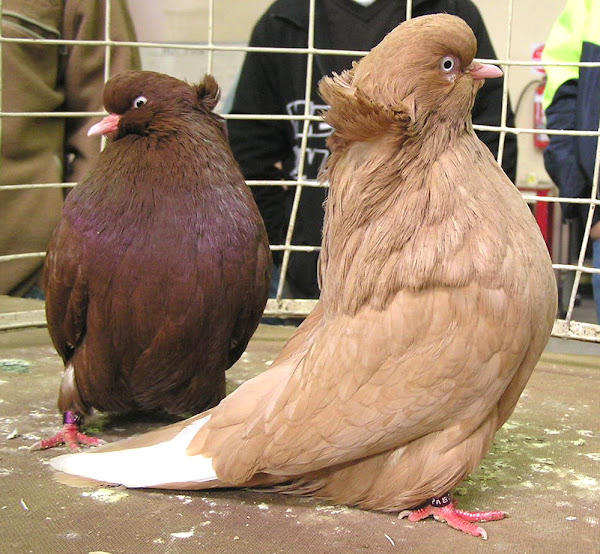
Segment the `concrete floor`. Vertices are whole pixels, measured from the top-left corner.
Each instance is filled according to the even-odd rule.
[[[454,492],[464,509],[500,509],[509,512],[510,519],[483,524],[490,538],[487,542],[464,535],[432,520],[413,524],[390,515],[331,505],[317,500],[246,491],[195,492],[126,490],[115,488],[72,488],[55,482],[45,461],[64,452],[64,448],[34,453],[27,449],[35,440],[57,431],[60,421],[55,402],[62,368],[44,328],[0,333],[0,552],[31,553],[246,553],[425,552],[600,553],[600,358],[548,350],[539,363],[511,420],[497,435],[494,447],[479,469]],[[262,325],[241,360],[228,373],[231,388],[266,368],[294,329]],[[155,427],[161,422],[99,417],[92,430],[110,441]]]

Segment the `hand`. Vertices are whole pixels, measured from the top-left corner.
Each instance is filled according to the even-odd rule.
[[[279,161],[274,164],[274,167],[280,171],[282,171],[283,167],[283,165],[281,161]],[[288,189],[288,185],[282,185],[283,190],[287,191]]]

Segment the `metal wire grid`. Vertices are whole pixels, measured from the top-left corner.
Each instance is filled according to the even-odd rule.
[[[314,45],[315,17],[315,0],[310,0],[308,42],[306,48],[271,48],[216,44],[214,40],[214,12],[215,0],[208,0],[208,39],[206,44],[112,41],[110,37],[111,0],[106,0],[104,41],[73,41],[57,39],[4,38],[0,32],[0,89],[2,85],[2,48],[4,43],[29,43],[55,45],[71,44],[104,46],[104,80],[108,80],[110,73],[110,55],[112,47],[119,46],[207,51],[207,73],[213,73],[214,52],[271,52],[307,54],[307,77],[305,85],[304,114],[299,116],[274,114],[246,115],[223,114],[226,119],[276,120],[302,122],[302,136],[297,179],[284,181],[258,180],[247,181],[249,186],[296,186],[290,221],[284,244],[270,246],[273,251],[283,251],[282,268],[276,298],[269,300],[264,314],[278,316],[307,315],[314,306],[317,300],[283,298],[283,287],[291,252],[296,251],[310,252],[320,250],[320,246],[298,246],[291,243],[302,190],[306,187],[323,187],[328,185],[302,179],[310,123],[322,119],[310,113],[314,56],[320,54],[360,56],[367,53],[359,51],[317,49]],[[576,264],[553,264],[556,270],[574,272],[574,281],[565,319],[557,319],[552,336],[600,342],[600,326],[572,320],[575,302],[582,274],[600,273],[600,270],[584,265],[586,249],[588,244],[594,211],[600,202],[597,198],[600,158],[600,142],[598,140],[592,189],[590,198],[576,199],[548,196],[522,195],[530,203],[543,202],[585,204],[590,206]],[[508,6],[507,26],[508,30],[504,51],[504,58],[493,60],[479,60],[502,66],[505,75],[500,126],[474,125],[477,130],[498,132],[500,136],[498,163],[502,162],[506,133],[518,135],[539,133],[539,129],[515,127],[507,127],[508,85],[511,66],[539,66],[541,62],[511,60],[510,55],[514,0],[507,0]],[[0,330],[46,325],[43,310],[0,314]],[[0,137],[2,132],[2,119],[10,117],[66,117],[103,116],[106,112],[6,112],[2,110],[2,100],[0,95]],[[33,183],[0,187],[0,191],[25,189],[66,188],[74,187],[77,183],[58,183],[42,184]],[[21,258],[44,257],[44,251],[0,256],[0,264]],[[547,131],[548,135],[555,134],[579,136],[600,136],[600,123],[598,131]],[[598,67],[600,63],[584,62],[580,63],[552,63],[556,66]],[[412,0],[407,1],[406,20],[412,18]]]

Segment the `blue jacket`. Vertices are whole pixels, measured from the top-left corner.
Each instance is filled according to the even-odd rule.
[[[600,122],[600,67],[546,66],[548,77],[544,100],[548,128],[559,130],[598,130]],[[600,62],[600,0],[569,0],[564,10],[555,23],[546,44],[543,55],[543,62]],[[590,197],[594,171],[597,143],[597,137],[581,137],[552,135],[550,143],[544,153],[544,160],[547,171],[559,188],[561,196],[572,198]],[[562,204],[565,219],[586,216],[588,205]],[[600,220],[600,210],[596,209],[593,222]]]

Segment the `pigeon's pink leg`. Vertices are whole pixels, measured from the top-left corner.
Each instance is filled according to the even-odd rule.
[[[47,439],[41,440],[31,446],[31,450],[39,450],[52,448],[60,445],[65,444],[69,447],[71,451],[78,451],[80,445],[92,446],[96,446],[106,443],[103,440],[85,435],[84,433],[80,432],[80,425],[82,420],[82,416],[76,412],[66,411],[63,416],[63,426],[62,430],[52,437]]]
[[[474,536],[480,536],[487,541],[487,534],[484,529],[474,524],[476,522],[499,520],[506,517],[506,513],[500,511],[470,512],[455,508],[455,504],[452,500],[450,493],[447,493],[440,497],[432,498],[428,504],[418,509],[402,511],[399,515],[400,518],[408,517],[409,521],[417,522],[430,516],[439,521],[446,522],[449,526]]]

